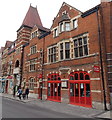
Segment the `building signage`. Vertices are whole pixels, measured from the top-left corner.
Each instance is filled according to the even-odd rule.
[[[100,72],[100,67],[98,66],[94,66],[93,68],[94,72]]]
[[[38,78],[42,78],[42,74],[39,74]]]
[[[20,68],[15,68],[13,72],[13,74],[19,74]]]

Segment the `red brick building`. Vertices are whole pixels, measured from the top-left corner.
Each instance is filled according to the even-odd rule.
[[[44,27],[41,22],[37,9],[31,6],[30,6],[21,26],[17,31],[17,39],[15,43],[14,66],[13,70],[14,80],[14,86],[22,86],[22,88],[29,87],[30,91],[30,96],[35,97],[39,99],[45,99],[58,102],[64,102],[70,104],[100,109],[109,109],[111,103],[110,94],[112,90],[112,47],[111,36],[112,29],[110,28],[111,24],[111,9],[112,2],[104,2],[87,11],[83,13],[70,5],[64,2],[61,7],[57,15],[54,20],[50,30]]]

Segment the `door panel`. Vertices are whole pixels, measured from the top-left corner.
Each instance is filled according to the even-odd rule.
[[[59,82],[60,83],[56,82],[55,82],[53,83],[48,83],[48,97],[47,98],[51,100],[60,101],[61,99],[61,83]]]
[[[85,98],[84,87],[84,83],[81,83],[80,86],[80,102],[81,104],[85,104]]]
[[[83,106],[86,106],[84,107],[89,106],[87,107],[91,106],[91,102],[90,87],[90,83],[80,83],[76,82],[78,83],[74,82],[73,84],[73,80],[71,84],[70,82],[70,89],[69,87],[70,95],[70,102],[71,104],[75,104]]]

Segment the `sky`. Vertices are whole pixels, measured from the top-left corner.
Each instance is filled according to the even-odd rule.
[[[39,13],[43,26],[47,28],[50,28],[52,24],[52,22],[54,18],[57,14],[63,2],[65,2],[83,12],[84,12],[97,5],[101,3],[99,2],[102,0],[0,0],[0,47],[3,46],[5,46],[5,43],[7,40],[12,41],[16,40],[17,35],[16,31],[18,30],[21,25],[26,14],[29,8],[30,4],[34,7],[38,6],[37,7],[37,9]]]

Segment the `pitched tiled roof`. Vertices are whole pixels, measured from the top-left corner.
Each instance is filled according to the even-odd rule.
[[[32,27],[37,24],[37,25],[42,26],[43,26],[39,15],[37,9],[38,8],[35,8],[30,5],[29,9],[23,21],[22,25],[26,25],[27,26]]]
[[[67,14],[63,14],[59,22],[65,21],[66,20],[70,20],[70,19]]]
[[[36,25],[38,28],[38,29],[48,32],[51,30],[42,26]]]

